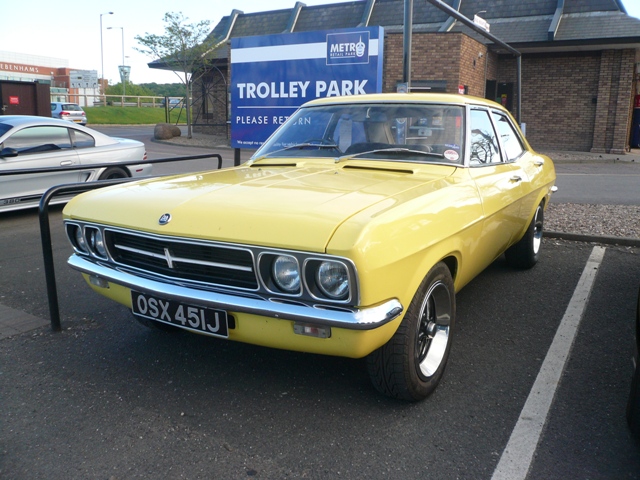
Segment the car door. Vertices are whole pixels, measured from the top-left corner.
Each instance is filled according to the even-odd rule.
[[[0,157],[0,170],[28,170],[42,168],[53,168],[61,170],[53,172],[6,176],[0,176],[0,206],[37,200],[48,189],[53,186],[66,183],[74,183],[78,181],[80,174],[76,171],[63,171],[62,168],[78,164],[78,156],[73,148],[67,128],[60,126],[35,126],[21,129],[3,139],[1,147],[5,155]],[[8,155],[9,149],[13,149],[13,153]]]
[[[521,204],[526,191],[523,187],[523,182],[527,182],[526,174],[518,163],[507,161],[505,154],[501,149],[501,144],[489,111],[483,108],[472,108],[470,112],[470,175],[476,185],[482,201],[484,215],[482,239],[486,255],[497,257],[508,247],[513,237],[521,231],[523,224],[521,212]]]
[[[537,205],[539,197],[538,192],[541,186],[546,183],[542,178],[543,173],[544,159],[536,155],[525,148],[524,142],[519,132],[505,113],[500,111],[493,111],[492,116],[498,132],[503,152],[507,162],[512,162],[518,165],[523,173],[521,185],[524,194],[521,206],[521,213],[523,224],[528,224],[531,216]]]

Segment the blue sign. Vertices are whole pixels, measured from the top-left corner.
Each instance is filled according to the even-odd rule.
[[[382,27],[366,27],[360,28],[236,38],[231,39],[231,143],[234,148],[258,148],[300,105],[315,98],[372,93],[380,93],[382,89],[383,43],[384,36]]]

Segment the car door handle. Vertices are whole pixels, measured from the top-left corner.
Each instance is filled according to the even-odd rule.
[[[510,181],[515,182],[520,182],[522,181],[522,177],[518,175],[513,175],[510,179]]]
[[[68,166],[73,164],[74,163],[70,160],[64,160],[66,161],[61,161],[60,164],[62,166]]]

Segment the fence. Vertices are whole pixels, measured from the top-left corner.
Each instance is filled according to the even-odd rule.
[[[75,103],[83,107],[100,106],[114,106],[137,107],[164,107],[166,103],[171,107],[182,106],[184,97],[143,96],[127,95],[111,95],[55,93],[51,92],[51,101]]]

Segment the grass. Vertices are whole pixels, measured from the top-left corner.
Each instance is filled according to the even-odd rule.
[[[94,106],[92,107],[84,107],[87,117],[88,124],[109,125],[109,124],[128,125],[155,124],[166,122],[165,113],[165,109],[160,107],[140,107]],[[176,108],[170,111],[170,119],[169,123],[186,123],[186,111]]]

